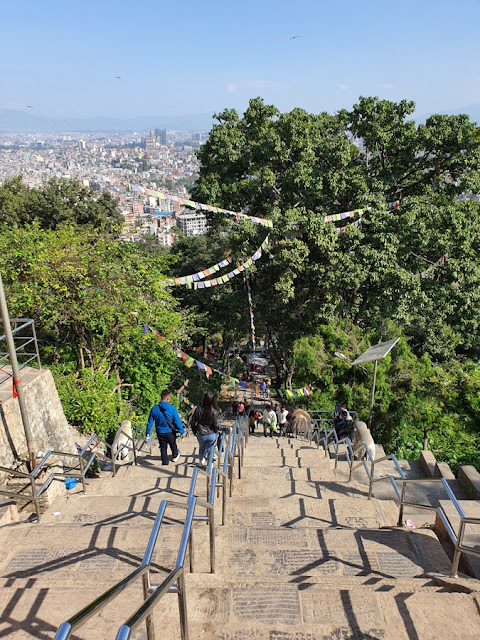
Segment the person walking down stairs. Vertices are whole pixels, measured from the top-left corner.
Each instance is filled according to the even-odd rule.
[[[204,396],[202,404],[198,405],[192,417],[191,427],[194,434],[197,438],[199,445],[199,451],[200,463],[203,467],[208,463],[210,452],[214,447],[217,439],[218,431],[218,418],[220,411],[216,403],[213,393],[207,392]]]
[[[262,416],[264,432],[264,436],[267,437],[267,428],[269,431],[270,437],[273,437],[273,433],[277,433],[277,416],[271,405],[267,404]]]
[[[150,434],[154,423],[161,452],[162,466],[167,466],[169,462],[167,447],[170,446],[172,457],[172,462],[177,462],[180,455],[176,442],[176,436],[178,432],[183,440],[185,436],[185,432],[179,415],[176,408],[169,403],[170,399],[170,392],[164,389],[161,393],[161,402],[153,406],[150,412],[147,424],[146,433],[146,441],[150,442]]]

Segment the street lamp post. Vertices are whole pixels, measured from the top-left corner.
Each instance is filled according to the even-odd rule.
[[[335,351],[335,356],[339,357],[347,361],[349,364],[359,366],[364,363],[374,361],[374,368],[370,399],[368,424],[368,428],[371,429],[373,414],[374,398],[375,394],[378,360],[386,357],[386,356],[397,343],[400,338],[394,339],[374,345],[368,349],[353,362],[343,354]],[[362,367],[361,368],[366,372],[368,371]]]
[[[378,360],[374,360],[374,368],[372,385],[371,390],[370,400],[369,413],[368,424],[368,428],[371,429],[373,413],[374,397],[375,393],[376,381],[377,370]]]
[[[7,348],[13,376],[13,382],[15,386],[18,397],[20,412],[25,434],[29,461],[30,472],[36,467],[36,459],[33,442],[33,437],[29,421],[22,384],[20,376],[18,364],[10,321],[1,274],[0,275],[0,312],[3,322]]]

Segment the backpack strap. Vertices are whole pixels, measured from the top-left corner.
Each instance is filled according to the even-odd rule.
[[[158,404],[159,409],[161,412],[164,418],[167,423],[167,425],[171,428],[172,432],[176,433],[177,432],[177,428],[176,427],[170,420],[167,416],[166,413],[165,409]]]

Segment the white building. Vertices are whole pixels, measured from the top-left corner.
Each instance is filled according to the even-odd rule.
[[[190,213],[183,213],[178,215],[176,219],[178,228],[187,236],[206,234],[208,225],[206,216],[202,213],[194,212]]]

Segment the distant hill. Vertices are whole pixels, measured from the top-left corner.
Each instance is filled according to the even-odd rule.
[[[145,132],[157,127],[180,131],[193,131],[210,130],[213,123],[212,114],[208,113],[192,114],[180,116],[140,116],[124,119],[101,116],[86,118],[75,118],[71,117],[61,118],[37,115],[34,111],[25,111],[5,109],[0,109],[0,132],[9,133],[85,132],[101,132],[126,133],[134,131]],[[440,111],[440,113],[448,113],[452,115],[464,113],[468,114],[473,122],[480,123],[480,104],[473,104],[468,106],[449,111]],[[414,114],[413,119],[418,123],[424,122],[432,114]]]
[[[449,111],[443,110],[438,111],[437,113],[444,114],[453,115],[466,114],[470,116],[470,120],[480,126],[480,104],[476,103],[468,106],[450,110]],[[424,123],[429,116],[433,114],[429,113],[425,114],[418,114],[414,113],[413,118],[417,123]]]
[[[207,113],[178,116],[141,116],[125,119],[112,118],[102,116],[87,118],[75,118],[71,117],[61,118],[37,115],[33,112],[5,109],[0,109],[0,132],[38,133],[57,132],[116,132],[120,133],[136,131],[146,132],[156,127],[182,131],[195,130],[210,130],[213,123],[212,114]]]

